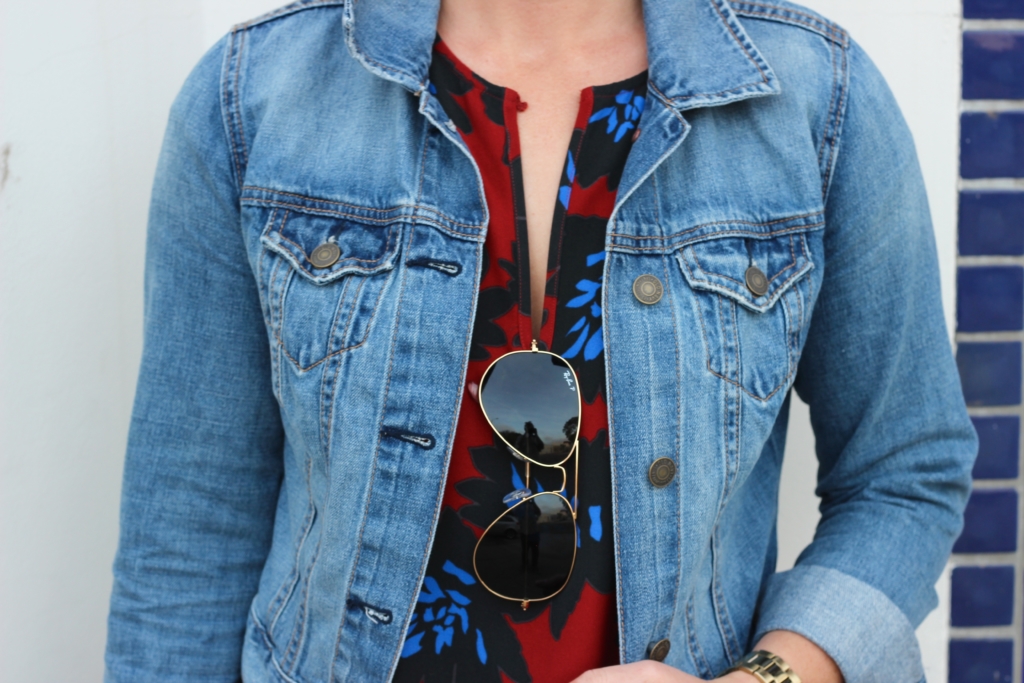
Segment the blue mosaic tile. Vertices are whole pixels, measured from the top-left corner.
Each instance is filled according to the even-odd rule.
[[[1014,31],[968,31],[963,33],[963,67],[962,94],[964,99],[1015,99],[1024,98],[1024,32]]]
[[[961,114],[961,178],[972,178],[1024,177],[1024,113],[1015,111],[995,114],[984,112],[969,112]]]
[[[963,15],[965,19],[1005,19],[1024,18],[1024,0],[963,0]]]
[[[1021,404],[1021,342],[988,343],[984,342],[960,342],[957,347],[956,358],[965,400],[969,406],[1015,405]]]
[[[1019,449],[1020,421],[1018,416],[997,416],[995,417],[972,417],[972,422],[979,438],[979,451],[972,475],[974,479],[1006,479],[1017,478],[1019,471]]]
[[[961,192],[959,206],[959,254],[964,255],[1024,255],[1024,192],[993,192]]]
[[[1009,640],[951,640],[949,644],[949,662],[948,679],[949,683],[1012,683],[1013,642]]]
[[[1013,618],[1014,570],[1013,566],[995,566],[993,567],[959,567],[952,570],[951,585],[951,625],[955,627],[969,627],[1011,625]]]
[[[982,267],[959,267],[957,275],[957,330],[963,332],[1008,331],[1024,329],[1024,268],[1017,266],[986,266]]]
[[[971,493],[964,515],[964,528],[953,549],[954,553],[977,553],[1012,552],[1016,550],[1017,530],[1017,493],[1013,490],[979,490]]]

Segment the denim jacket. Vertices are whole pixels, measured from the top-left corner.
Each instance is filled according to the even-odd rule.
[[[428,69],[438,10],[437,0],[304,0],[235,28],[200,61],[173,105],[152,197],[147,250],[144,351],[128,446],[107,651],[107,681],[388,682],[397,662],[429,556],[464,386],[488,215],[479,169],[428,85]],[[937,603],[933,587],[960,528],[976,447],[942,317],[934,238],[912,138],[880,73],[842,28],[784,0],[644,0],[650,75],[647,102],[608,226],[601,296],[609,413],[620,661],[643,660],[654,642],[669,639],[668,665],[710,679],[746,653],[762,634],[779,628],[804,634],[836,660],[848,683],[916,683],[924,678],[914,628]],[[776,574],[776,511],[791,388],[809,404],[816,438],[822,518],[794,569]],[[664,286],[660,301],[648,306],[633,296],[632,283],[651,274]],[[678,473],[667,487],[652,486],[648,466],[661,456],[674,459]],[[318,268],[312,252],[327,241],[341,248],[337,262]],[[768,290],[744,283],[751,262],[764,273]]]

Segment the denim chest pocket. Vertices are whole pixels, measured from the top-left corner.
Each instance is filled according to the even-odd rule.
[[[714,237],[683,247],[676,256],[685,277],[693,292],[701,323],[708,370],[723,380],[736,385],[755,399],[767,400],[789,385],[795,374],[802,340],[809,317],[810,281],[808,274],[814,267],[808,245],[808,232],[794,232],[773,236],[728,236]]]
[[[265,248],[260,264],[262,284],[265,292],[268,323],[285,356],[301,371],[310,370],[331,356],[360,346],[365,340],[397,255],[401,229],[398,223],[377,224],[276,208],[271,213],[260,240]]]

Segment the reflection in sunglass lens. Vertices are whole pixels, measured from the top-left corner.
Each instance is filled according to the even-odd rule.
[[[498,360],[483,379],[480,389],[480,402],[489,420],[507,444],[529,458],[541,464],[554,465],[565,461],[569,456],[576,438],[579,418],[579,402],[574,374],[565,361],[551,354],[526,352],[509,354]]]
[[[568,580],[574,562],[577,541],[575,524],[570,507],[564,498],[552,493],[542,493],[531,497],[510,509],[493,523],[478,543],[474,560],[477,575],[487,588],[501,596],[521,600],[539,600],[548,598],[559,592]]]

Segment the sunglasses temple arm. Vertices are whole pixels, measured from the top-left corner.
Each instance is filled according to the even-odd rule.
[[[580,459],[578,441],[574,453],[575,463],[574,488],[574,493],[572,509],[574,521],[576,519],[578,504],[578,496],[579,464]]]

